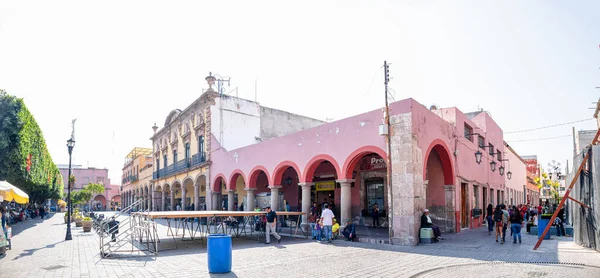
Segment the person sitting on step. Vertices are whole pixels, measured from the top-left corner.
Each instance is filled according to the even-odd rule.
[[[356,234],[355,227],[353,223],[351,223],[350,219],[346,219],[345,222],[345,227],[342,232],[342,233],[347,241],[351,241],[355,239],[356,238]]]
[[[431,228],[433,231],[436,238],[436,239],[440,240],[444,239],[441,236],[441,232],[438,226],[434,225],[430,216],[429,215],[429,210],[427,209],[425,209],[423,214],[421,218],[421,228]]]

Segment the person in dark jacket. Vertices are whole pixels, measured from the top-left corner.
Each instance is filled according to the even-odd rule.
[[[488,228],[488,233],[490,236],[494,226],[493,215],[493,205],[491,204],[489,204],[486,210],[486,217]]]
[[[425,209],[423,214],[421,217],[421,228],[430,228],[433,230],[434,234],[434,235],[438,240],[443,239],[441,236],[441,232],[438,226],[437,226],[433,224],[430,216],[429,215],[429,210],[427,209]]]
[[[560,209],[557,215],[557,217],[555,221],[556,222],[557,236],[566,236],[565,230],[563,222],[564,222],[564,207]]]
[[[356,236],[355,228],[354,224],[351,223],[350,219],[346,219],[345,223],[345,227],[342,233],[347,241],[352,241]]]

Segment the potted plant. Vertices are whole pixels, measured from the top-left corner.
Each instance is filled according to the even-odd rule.
[[[82,221],[83,219],[81,215],[80,214],[76,214],[75,217],[75,221],[76,227],[82,227]]]
[[[90,232],[92,227],[92,223],[93,223],[91,218],[89,217],[84,217],[82,220],[83,233],[84,232]]]

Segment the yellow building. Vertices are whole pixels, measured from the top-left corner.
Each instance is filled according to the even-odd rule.
[[[213,90],[209,90],[184,110],[175,109],[167,116],[164,126],[160,128],[154,125],[154,134],[151,138],[153,143],[154,171],[149,189],[151,193],[151,206],[153,210],[174,210],[178,208],[185,210],[193,209],[198,210],[206,209],[206,196],[209,160],[208,156],[210,152],[209,148],[210,120],[210,108],[218,94]]]
[[[125,161],[123,169],[122,179],[123,205],[127,206],[140,199],[145,199],[144,203],[140,204],[136,209],[145,210],[152,208],[150,199],[151,193],[150,183],[152,179],[153,167],[153,162],[152,149],[136,147],[125,157]]]

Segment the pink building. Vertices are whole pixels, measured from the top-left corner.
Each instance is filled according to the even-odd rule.
[[[86,184],[93,183],[99,183],[105,185],[105,192],[94,197],[93,206],[98,205],[103,208],[110,209],[111,205],[110,201],[115,202],[115,201],[120,202],[120,186],[116,185],[111,185],[108,176],[108,169],[95,168],[93,167],[84,168],[80,165],[72,165],[72,173],[75,177],[75,184],[71,192],[83,189]],[[64,181],[68,181],[68,165],[58,165],[60,171]],[[65,197],[67,192],[67,186],[65,186]],[[65,182],[66,185],[69,182]]]
[[[516,206],[520,204],[527,204],[527,195],[526,197],[527,189],[527,169],[525,161],[507,144],[505,142],[506,154],[506,159],[508,159],[508,169],[512,172],[511,179],[506,179],[507,194],[506,198],[507,202],[506,201],[507,205]]]
[[[391,188],[386,178],[386,145],[384,136],[379,135],[382,113],[377,110],[242,147],[227,149],[221,146],[215,134],[211,134],[209,159],[211,168],[207,184],[207,196],[212,195],[212,208],[220,208],[221,195],[226,194],[228,200],[233,200],[235,194],[246,210],[258,205],[269,204],[275,209],[282,210],[283,200],[307,213],[312,202],[334,204],[334,211],[339,219],[351,219],[359,225],[370,225],[372,205],[377,204],[382,211],[382,225],[392,227],[391,241],[395,244],[413,245],[419,242],[420,216],[425,208],[429,208],[433,221],[445,232],[458,232],[463,229],[481,227],[485,204],[505,202],[505,176],[499,174],[504,155],[503,132],[487,112],[463,113],[455,107],[431,111],[411,98],[390,104],[392,164]],[[196,179],[192,176],[183,178],[183,182]],[[391,213],[390,223],[386,216]],[[182,181],[173,181],[179,185]]]

